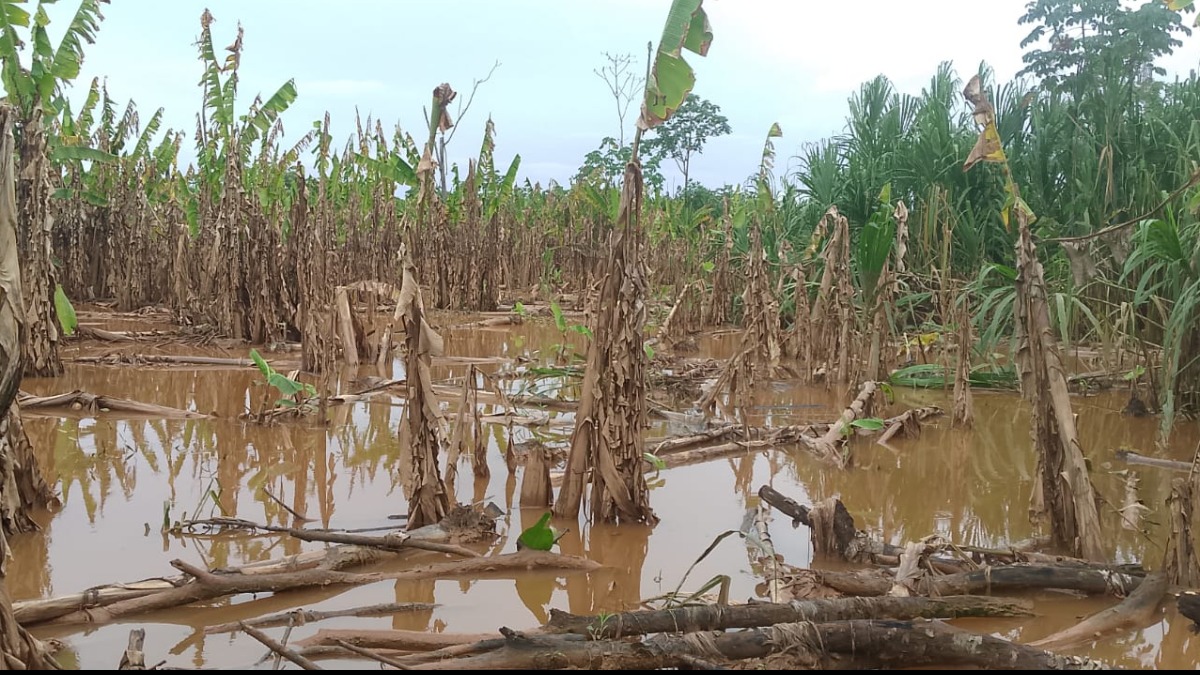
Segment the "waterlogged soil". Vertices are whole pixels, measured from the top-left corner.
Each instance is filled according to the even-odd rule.
[[[239,632],[205,636],[203,627],[294,609],[335,610],[387,602],[435,602],[435,609],[378,618],[340,618],[293,629],[292,642],[323,628],[399,629],[461,633],[492,633],[502,626],[525,630],[545,622],[552,607],[582,614],[627,610],[678,587],[686,571],[717,536],[740,528],[763,483],[807,504],[838,494],[861,526],[897,545],[935,533],[961,544],[1001,547],[1039,534],[1026,516],[1035,465],[1024,406],[1015,394],[976,392],[974,430],[951,430],[945,418],[927,423],[920,437],[879,445],[867,437],[851,441],[855,467],[842,473],[802,451],[784,448],[663,471],[653,480],[652,505],[662,522],[656,527],[609,527],[562,521],[561,552],[585,556],[605,565],[599,572],[561,576],[535,570],[506,579],[381,582],[365,586],[242,596],[130,618],[116,624],[34,627],[36,636],[62,641],[59,661],[68,668],[105,669],[117,666],[131,628],[145,627],[147,662],[185,667],[262,668],[263,646]],[[244,367],[120,366],[69,363],[64,378],[26,381],[22,389],[39,396],[77,389],[211,414],[211,419],[165,420],[26,412],[26,429],[63,502],[61,511],[42,515],[43,530],[15,537],[7,581],[15,600],[47,598],[103,584],[174,575],[173,558],[210,568],[238,565],[321,548],[284,535],[177,535],[163,533],[164,523],[222,514],[273,525],[294,525],[294,519],[267,492],[311,520],[304,526],[353,530],[395,526],[389,516],[408,512],[396,469],[401,456],[397,430],[404,408],[388,398],[331,407],[325,425],[304,422],[263,426],[238,419],[270,395],[256,370]],[[1123,464],[1112,455],[1121,446],[1154,455],[1155,420],[1121,416],[1127,393],[1111,392],[1074,400],[1081,436],[1100,493],[1105,540],[1115,559],[1160,567],[1165,544],[1170,471]],[[583,347],[576,334],[560,334],[548,320],[495,328],[447,328],[472,317],[438,316],[449,357],[472,357],[483,372],[543,365],[557,352]],[[1126,667],[1193,668],[1200,660],[1200,643],[1169,597],[1153,625],[1070,650]],[[477,482],[465,460],[452,491],[460,502],[490,501],[504,509],[497,540],[475,546],[482,553],[515,552],[517,535],[544,512],[518,508],[519,480],[505,466],[506,426],[487,425],[491,479]],[[961,621],[966,628],[1028,642],[1069,626],[1116,601],[1048,591],[1029,595],[1036,603],[1037,618]],[[833,420],[853,393],[777,382],[758,387],[751,423],[788,424]],[[693,590],[717,574],[730,574],[733,601],[756,597],[755,552],[732,536],[693,569],[683,588]],[[126,352],[246,357],[249,349],[191,344],[88,344],[69,346],[65,357]],[[777,513],[770,518],[775,549],[792,566],[813,566],[809,531]],[[1118,512],[1128,471],[1140,474],[1140,496],[1148,510],[1138,528],[1124,527]],[[509,391],[575,398],[569,381],[551,377],[509,381]],[[569,429],[555,425],[513,431],[515,443],[565,444]],[[402,366],[393,363],[388,373],[367,367],[330,378],[341,391],[354,391],[367,377],[402,377]],[[113,331],[165,327],[141,318],[82,315],[83,323]],[[1164,457],[1188,461],[1197,442],[1196,423],[1183,423]],[[698,356],[727,357],[733,350],[735,334],[723,333],[700,339]],[[898,407],[949,403],[941,391],[896,390]],[[437,380],[460,383],[470,366],[450,359],[433,369]],[[282,372],[297,367],[298,352],[264,353]],[[649,437],[686,433],[686,426],[654,420]],[[368,661],[325,661],[327,667],[377,668]],[[687,405],[655,391],[654,399],[679,411]],[[551,412],[552,419],[570,422],[571,413]],[[284,628],[266,630],[279,639]]]

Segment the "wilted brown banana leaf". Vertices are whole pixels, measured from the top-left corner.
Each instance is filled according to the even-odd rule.
[[[643,432],[646,423],[645,372],[648,361],[643,340],[646,317],[646,273],[640,221],[643,182],[640,165],[630,161],[625,170],[617,227],[610,236],[610,255],[601,281],[576,422],[567,462],[566,477],[554,506],[556,516],[570,518],[578,516],[587,472],[591,470],[591,505],[593,522],[657,523],[657,519],[649,505],[649,493],[642,470]]]

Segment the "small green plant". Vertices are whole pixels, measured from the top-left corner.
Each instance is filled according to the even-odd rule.
[[[589,327],[583,324],[575,324],[568,321],[561,307],[557,301],[551,301],[550,307],[555,326],[560,334],[560,342],[552,346],[556,355],[556,359],[560,361],[566,358],[568,350],[570,346],[567,340],[567,332],[574,332],[590,339],[594,336]],[[582,354],[572,353],[574,360],[583,360]]]
[[[598,613],[594,622],[588,626],[589,635],[594,642],[609,637],[606,633],[608,626],[615,615],[607,612]]]
[[[1126,381],[1133,382],[1141,378],[1146,373],[1145,369],[1142,365],[1138,365],[1123,375],[1123,379]]]
[[[306,405],[308,400],[316,396],[316,390],[313,385],[295,380],[275,371],[255,349],[251,349],[250,357],[266,379],[268,385],[274,388],[279,392],[280,398],[275,401],[275,407],[294,408]]]

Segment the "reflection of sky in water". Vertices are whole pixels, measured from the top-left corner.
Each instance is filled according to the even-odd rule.
[[[287,526],[293,519],[263,489],[312,519],[307,527],[374,528],[396,524],[386,516],[407,512],[396,468],[402,453],[396,433],[405,410],[400,400],[386,398],[329,408],[329,426],[297,425],[256,426],[236,419],[267,394],[251,370],[99,368],[75,366],[60,381],[28,380],[25,389],[39,395],[77,389],[219,414],[215,420],[62,419],[28,415],[27,428],[46,465],[61,484],[64,507],[39,534],[16,536],[8,585],[18,600],[67,593],[99,584],[170,575],[172,558],[215,568],[321,548],[274,536],[164,537],[160,532],[166,503],[170,519],[221,514]],[[491,632],[500,625],[528,629],[544,621],[550,606],[582,614],[631,608],[641,600],[674,590],[686,569],[719,534],[739,527],[765,483],[804,503],[839,494],[860,526],[898,545],[935,532],[960,543],[1002,547],[1033,535],[1026,512],[1034,469],[1024,407],[1012,396],[976,392],[976,430],[950,431],[944,421],[928,426],[918,440],[897,439],[884,448],[863,437],[852,442],[856,469],[840,473],[817,464],[803,450],[785,449],[663,471],[651,501],[662,522],[654,531],[563,523],[562,552],[590,556],[606,566],[589,577],[528,573],[505,579],[382,582],[363,587],[250,597],[130,619],[147,630],[148,659],[168,658],[171,665],[240,666],[259,658],[258,643],[228,635],[198,637],[192,626],[296,608],[338,609],[390,601],[438,602],[436,609],[379,618],[343,618],[319,626]],[[1124,402],[1120,395],[1076,399],[1083,445],[1090,451],[1097,488],[1108,502],[1120,504],[1124,482],[1111,450],[1126,444],[1151,453],[1155,420],[1129,420],[1115,414]],[[515,535],[542,515],[540,509],[518,509],[519,480],[511,480],[505,464],[506,426],[484,425],[491,479],[477,483],[464,457],[454,487],[458,501],[488,500],[512,512],[500,522],[501,539],[486,545],[488,552],[515,551]],[[479,372],[547,365],[560,336],[551,325],[531,322],[514,328],[449,331],[445,353],[455,356],[521,356],[521,364],[480,363]],[[1192,666],[1200,657],[1200,648],[1170,604],[1165,622],[1079,650],[1129,666]],[[1105,532],[1119,560],[1144,560],[1157,567],[1168,517],[1164,505],[1171,476],[1159,469],[1141,469],[1141,498],[1150,507],[1145,534],[1121,528],[1112,507],[1101,510]],[[794,424],[833,419],[845,393],[775,383],[755,388],[749,411],[751,424]],[[977,621],[965,625],[1022,640],[1034,639],[1077,622],[1079,616],[1104,608],[1110,601],[1069,599],[1065,594],[1041,593],[1036,620]],[[695,568],[683,588],[692,591],[719,573],[732,576],[731,599],[741,602],[756,595],[751,549],[732,536]],[[123,650],[129,627],[119,623],[83,631],[76,628],[38,629],[38,634],[63,637],[83,668],[111,668]],[[808,530],[775,513],[770,520],[775,548],[793,567],[813,565]],[[576,398],[577,380],[554,375],[503,381],[506,394]],[[550,411],[550,426],[513,429],[513,441],[565,445],[571,412]],[[371,367],[340,375],[338,390],[353,391],[357,377],[403,377],[403,367],[396,362],[383,374]],[[451,363],[433,368],[434,379],[460,389],[469,366]],[[941,392],[897,390],[903,406],[948,403]],[[1169,456],[1187,460],[1195,443],[1195,424],[1179,431]],[[701,340],[702,354],[727,356],[731,337]],[[682,431],[652,418],[648,439]],[[449,421],[456,417],[457,395],[444,402]],[[480,400],[483,414],[501,413],[500,405]],[[568,334],[575,350],[583,351],[582,338]],[[475,384],[485,393],[491,388],[480,375]]]

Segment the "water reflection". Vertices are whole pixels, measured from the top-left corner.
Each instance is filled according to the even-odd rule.
[[[404,402],[385,398],[329,408],[325,422],[257,426],[237,418],[265,394],[257,372],[249,369],[131,368],[73,365],[60,381],[29,380],[26,389],[39,395],[79,389],[214,414],[203,420],[79,419],[29,415],[26,427],[65,504],[41,532],[15,537],[8,584],[16,599],[44,597],[105,583],[168,575],[173,557],[208,566],[229,566],[321,547],[274,535],[163,535],[162,521],[222,514],[270,524],[316,527],[369,528],[395,524],[387,516],[407,512],[396,469],[402,453],[397,436]],[[384,582],[354,589],[326,589],[229,600],[147,616],[148,645],[167,648],[199,667],[245,665],[259,656],[259,645],[231,636],[203,636],[200,626],[299,607],[339,609],[384,601],[438,603],[438,608],[380,618],[346,618],[327,626],[490,632],[498,626],[530,627],[545,621],[552,607],[583,614],[634,609],[644,599],[674,589],[687,568],[721,532],[738,528],[764,482],[804,503],[838,495],[859,524],[898,545],[935,532],[965,545],[1002,546],[1038,533],[1027,517],[1034,467],[1024,405],[1013,395],[976,392],[976,425],[971,431],[952,430],[944,419],[927,425],[919,439],[897,439],[885,447],[868,438],[853,439],[854,469],[833,472],[800,448],[782,448],[663,472],[650,497],[663,522],[656,528],[584,526],[570,521],[553,524],[569,531],[560,542],[562,552],[590,557],[605,566],[595,573],[557,576],[533,572],[502,579]],[[1125,444],[1151,453],[1155,421],[1119,417],[1123,396],[1114,394],[1076,400],[1082,444],[1091,459],[1106,539],[1118,559],[1158,563],[1166,533],[1167,472],[1114,463],[1111,451]],[[510,328],[446,330],[447,354],[462,356],[508,356],[512,363],[479,363],[477,384],[487,393],[494,376],[505,393],[577,396],[573,379],[509,377],[515,369],[549,363],[552,357],[537,350],[563,341],[554,327],[532,322]],[[516,508],[520,471],[510,471],[505,453],[522,442],[562,443],[569,412],[551,411],[552,426],[532,429],[493,424],[484,427],[490,478],[476,479],[465,456],[451,490],[460,502],[494,502],[510,512],[490,552],[513,551],[517,534],[545,511]],[[1171,607],[1162,623],[1131,636],[1078,650],[1128,665],[1158,667],[1193,664],[1200,646]],[[830,420],[846,401],[845,392],[776,383],[758,388],[745,411],[749,424],[793,424]],[[980,628],[1033,640],[1107,604],[1047,595],[1036,621],[979,623]],[[112,667],[123,648],[127,628],[109,626],[85,633],[76,628],[38,629],[64,638],[81,667]],[[754,597],[756,580],[744,547],[731,537],[696,568],[685,590],[719,573],[731,575],[733,600]],[[1123,498],[1122,469],[1138,472],[1142,499],[1150,508],[1143,532],[1121,529],[1115,507]],[[811,552],[807,531],[772,513],[773,544],[790,565],[808,565]],[[370,366],[329,376],[331,390],[352,392],[361,378],[403,376],[403,366],[393,363],[380,370]],[[1173,459],[1188,459],[1197,439],[1194,424],[1181,427],[1169,452]],[[942,391],[900,391],[898,406],[947,404]],[[727,356],[735,344],[729,335],[702,340],[702,355]],[[460,387],[470,365],[437,365],[434,376]],[[502,413],[502,406],[480,394],[483,414]],[[574,349],[583,349],[582,337],[568,333]],[[658,421],[649,436],[669,433]],[[445,406],[452,419],[457,397]]]

